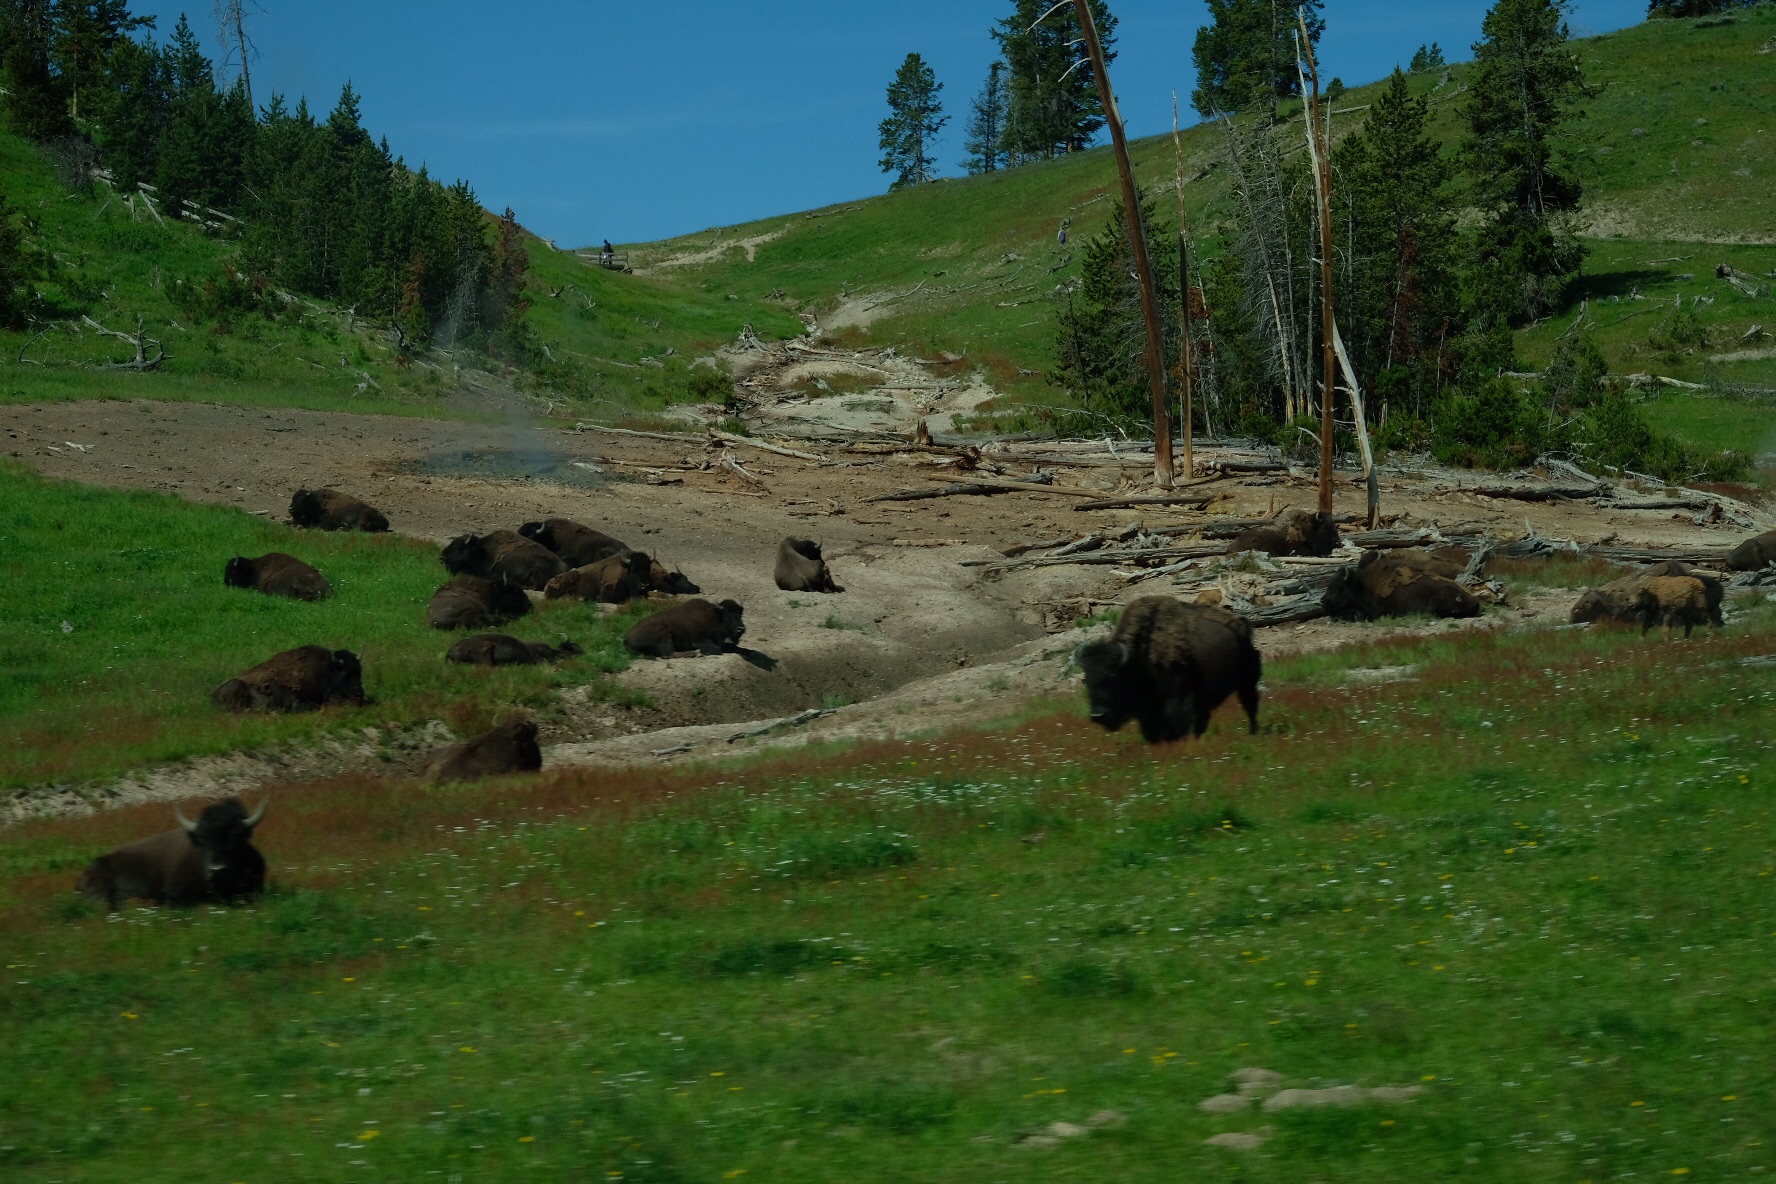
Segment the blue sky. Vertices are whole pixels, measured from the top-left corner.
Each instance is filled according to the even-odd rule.
[[[366,125],[414,165],[424,163],[441,179],[467,178],[489,208],[513,207],[524,225],[565,245],[649,240],[855,198],[884,190],[876,138],[887,83],[908,51],[920,52],[936,71],[952,121],[939,146],[944,173],[960,172],[963,118],[996,50],[987,30],[1012,6],[1009,0],[721,0],[666,0],[620,5],[604,0],[261,0],[250,30],[259,48],[252,75],[260,103],[274,90],[328,111],[348,78],[361,96]],[[1452,61],[1467,56],[1489,0],[1327,0],[1323,69],[1353,84],[1382,76],[1424,42],[1438,41]],[[1192,39],[1206,15],[1203,0],[1110,0],[1121,23],[1113,80],[1133,135],[1169,129],[1171,92],[1178,89],[1188,123]],[[1646,0],[1578,0],[1572,22],[1577,33],[1603,33],[1643,19]],[[136,11],[157,16],[164,36],[185,10],[208,47],[218,50],[210,1],[137,0]]]

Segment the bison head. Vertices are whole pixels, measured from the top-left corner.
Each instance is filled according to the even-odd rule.
[[[238,588],[252,588],[256,586],[257,576],[255,564],[251,559],[241,556],[236,556],[228,561],[224,575],[224,586]]]
[[[359,657],[353,652],[346,650],[337,650],[332,653],[328,672],[326,701],[361,705],[368,702],[362,686],[362,666]]]
[[[555,550],[547,537],[550,533],[545,523],[539,520],[521,524],[517,533],[523,537],[546,547],[551,550]]]
[[[1570,622],[1574,624],[1590,623],[1612,614],[1610,600],[1602,591],[1593,589],[1584,593],[1573,606],[1570,616]]]
[[[1322,511],[1314,513],[1306,528],[1303,548],[1309,556],[1327,557],[1341,545],[1341,538],[1336,524],[1331,513]]]
[[[650,567],[648,578],[653,587],[660,591],[676,595],[696,595],[702,590],[680,571],[667,569],[655,559]]]
[[[1115,732],[1125,725],[1133,715],[1124,693],[1122,674],[1130,658],[1129,647],[1112,640],[1099,640],[1081,644],[1074,653],[1074,660],[1083,671],[1091,719],[1109,731]]]
[[[480,574],[477,569],[482,555],[482,540],[478,536],[467,534],[453,539],[441,552],[441,562],[451,574]]]
[[[1355,570],[1347,568],[1339,570],[1323,595],[1321,603],[1328,615],[1337,619],[1349,620],[1362,616],[1361,604],[1362,580]],[[1366,562],[1376,552],[1372,552],[1364,558]]]
[[[785,541],[792,550],[803,557],[812,561],[821,562],[823,558],[821,544],[813,540],[790,538]]]
[[[727,599],[720,602],[718,607],[720,615],[720,633],[719,640],[724,646],[733,647],[738,645],[746,630],[743,621],[743,606],[732,599]]]
[[[175,807],[174,813],[201,857],[205,882],[221,895],[222,884],[250,858],[246,856],[254,830],[264,817],[267,803],[263,801],[250,815],[237,797],[207,806],[196,821],[187,818]]]

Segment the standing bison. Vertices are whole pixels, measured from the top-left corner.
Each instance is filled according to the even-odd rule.
[[[1270,523],[1248,529],[1232,540],[1228,547],[1229,555],[1247,551],[1261,551],[1273,556],[1300,556],[1327,557],[1340,545],[1339,531],[1330,513],[1289,509],[1281,513]]]
[[[330,597],[332,590],[324,575],[312,566],[290,555],[273,552],[254,559],[238,556],[230,559],[224,570],[224,586],[255,590],[265,594],[307,601],[318,601]]]
[[[1164,743],[1204,733],[1215,710],[1231,695],[1237,695],[1248,717],[1250,731],[1256,732],[1262,659],[1253,644],[1251,623],[1227,610],[1159,596],[1138,599],[1127,607],[1110,639],[1081,644],[1074,657],[1083,670],[1092,720],[1113,733],[1135,719],[1147,743]]]
[[[708,655],[717,655],[737,647],[745,632],[742,605],[732,600],[723,600],[718,606],[701,598],[673,604],[636,624],[624,638],[624,645],[631,652],[645,657],[670,658],[679,653],[698,652]]]
[[[1323,596],[1322,603],[1329,615],[1344,620],[1375,620],[1385,617],[1427,615],[1439,618],[1467,618],[1481,615],[1479,600],[1446,573],[1457,568],[1453,563],[1421,552],[1407,551],[1370,551],[1363,556],[1354,569],[1341,569]]]
[[[362,685],[362,665],[357,655],[347,650],[329,650],[321,646],[306,646],[282,652],[217,687],[210,697],[216,706],[239,712],[265,710],[289,712],[308,711],[335,704],[359,707],[367,702]]]
[[[555,662],[584,653],[583,648],[565,639],[559,647],[540,642],[528,642],[503,634],[483,634],[463,639],[452,645],[445,658],[452,663],[486,666],[535,665]]]
[[[1646,579],[1639,590],[1634,607],[1641,621],[1642,637],[1656,624],[1662,625],[1666,638],[1670,637],[1675,627],[1682,626],[1686,640],[1696,627],[1710,623],[1710,611],[1706,588],[1700,580],[1690,576],[1654,576]]]
[[[820,543],[805,539],[785,538],[780,544],[777,552],[774,575],[778,589],[792,592],[837,593],[844,592],[833,579],[823,558]]]
[[[1658,606],[1658,594],[1649,602],[1643,595],[1652,580],[1676,578],[1692,580],[1701,590],[1704,619],[1695,624],[1711,624],[1718,628],[1724,624],[1722,609],[1725,587],[1717,577],[1679,561],[1664,561],[1639,572],[1587,591],[1580,596],[1571,610],[1570,619],[1574,624],[1602,622],[1626,625],[1643,624],[1643,632],[1652,627],[1646,622],[1649,609],[1654,610],[1653,624],[1664,623],[1665,614]],[[1672,624],[1683,624],[1681,617],[1695,615],[1687,610]],[[1677,590],[1667,586],[1663,590],[1669,598]]]
[[[484,536],[464,535],[452,540],[442,551],[441,562],[452,575],[466,574],[494,579],[503,579],[522,588],[541,591],[552,578],[567,570],[560,557],[543,546],[512,531],[499,530]]]
[[[1743,572],[1760,570],[1776,563],[1776,531],[1771,531],[1744,541],[1730,552],[1726,563],[1730,570]]]
[[[516,718],[499,725],[488,732],[451,745],[428,767],[428,775],[434,782],[469,781],[512,773],[539,771],[542,765],[541,751],[537,741],[538,726],[528,718]]]
[[[527,615],[533,607],[523,588],[501,580],[497,581],[470,575],[458,575],[437,590],[427,606],[426,621],[430,627],[442,630],[487,628]]]
[[[300,490],[291,498],[290,519],[293,526],[334,531],[386,532],[390,529],[388,519],[380,512],[354,496],[336,490],[323,488],[318,490]]]
[[[93,860],[81,874],[78,891],[103,903],[113,912],[126,899],[145,899],[155,904],[190,905],[207,902],[252,899],[263,891],[266,866],[262,855],[251,844],[253,832],[267,809],[264,801],[249,815],[237,797],[207,806],[195,823],[174,808],[180,828],[129,844]]]

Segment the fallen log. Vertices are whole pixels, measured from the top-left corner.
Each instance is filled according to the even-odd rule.
[[[1599,509],[1624,510],[1669,510],[1673,509],[1696,510],[1707,509],[1720,504],[1714,499],[1699,495],[1692,497],[1661,498],[1629,501],[1625,500],[1601,501],[1597,503]]]
[[[769,489],[765,482],[745,469],[731,451],[723,453],[720,462],[720,469],[761,490]]]
[[[737,435],[711,428],[708,433],[711,439],[727,444],[750,447],[778,455],[820,463],[825,463],[827,458],[811,453],[800,451]]]
[[[1014,491],[995,484],[978,483],[952,484],[944,488],[930,489],[906,490],[865,498],[865,503],[925,500],[955,496],[990,496]],[[1047,487],[1031,486],[1034,491],[1048,492]]]
[[[758,722],[744,727],[728,737],[727,743],[732,744],[741,740],[765,734],[783,728],[797,726],[834,713],[837,708],[808,709],[793,716]]]
[[[1204,539],[1231,539],[1251,528],[1269,525],[1275,521],[1274,517],[1251,519],[1225,519],[1208,524],[1201,529]],[[1361,521],[1361,516],[1353,513],[1343,513],[1334,516],[1334,522],[1342,525]]]
[[[1055,493],[1060,495],[1102,499],[1107,491],[1055,484],[985,477],[974,477],[972,483],[1017,492]],[[955,476],[939,473],[928,474],[931,479],[953,481]]]
[[[662,440],[680,443],[694,442],[703,438],[691,433],[670,433],[623,429],[588,423],[577,422],[574,431],[590,431],[608,434]]]
[[[133,335],[106,327],[89,316],[82,315],[82,321],[102,335],[119,339],[134,346],[134,359],[118,362],[109,360],[101,369],[149,371],[157,369],[167,357],[162,342],[146,336],[143,325],[143,318],[138,316],[137,331]],[[155,352],[150,356],[147,348],[152,346]]]
[[[988,565],[983,574],[997,575],[1014,570],[1065,565],[1100,565],[1135,564],[1139,561],[1195,559],[1223,555],[1226,548],[1212,545],[1194,545],[1192,546],[1138,550],[1119,549],[1112,551],[1101,550],[1061,556],[1041,556]]]
[[[1329,615],[1322,602],[1322,596],[1308,595],[1286,603],[1250,609],[1243,614],[1254,627],[1269,627],[1315,620]]]
[[[1247,474],[1286,473],[1290,471],[1288,463],[1277,461],[1244,462],[1211,460],[1204,463],[1204,469],[1216,470],[1224,474]]]
[[[1700,565],[1724,566],[1728,553],[1728,548],[1644,548],[1602,545],[1595,545],[1583,549],[1583,553],[1623,562],[1650,564],[1667,561],[1676,561]]]
[[[1016,545],[1005,549],[1000,553],[1009,559],[1016,558],[1032,551],[1045,550],[1065,546],[1076,541],[1073,537],[1069,537],[1040,543],[1024,544]]]
[[[1198,507],[1204,506],[1220,497],[1220,493],[1191,495],[1187,494],[1157,495],[1100,500],[1077,504],[1072,508],[1077,511],[1109,510],[1149,506],[1170,506],[1174,505]],[[1199,485],[1207,482],[1199,481],[1191,484]],[[1217,480],[1221,478],[1210,478],[1206,480]]]
[[[1520,485],[1493,483],[1459,487],[1442,491],[1444,493],[1464,493],[1492,498],[1531,501],[1582,500],[1608,494],[1609,485],[1558,485],[1554,484]]]

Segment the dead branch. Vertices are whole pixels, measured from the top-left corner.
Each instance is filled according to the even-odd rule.
[[[745,469],[731,451],[723,452],[720,462],[721,469],[735,476],[741,480],[761,490],[769,489],[766,483],[756,476]]]
[[[691,433],[670,433],[643,431],[610,427],[581,422],[575,425],[575,431],[590,431],[608,434],[628,436],[684,443],[697,440],[701,438]]]
[[[1167,505],[1201,507],[1217,499],[1221,494],[1210,494],[1167,496],[1143,496],[1078,503],[1072,508],[1076,511],[1105,510],[1150,506],[1163,506]]]
[[[865,498],[866,503],[927,500],[955,496],[988,496],[1015,491],[1000,486],[983,483],[953,484],[943,488],[907,490]],[[1031,486],[1028,491],[1049,492],[1047,487]]]
[[[134,359],[118,362],[107,362],[102,369],[147,371],[157,369],[166,357],[162,341],[146,337],[143,325],[143,318],[138,316],[137,332],[133,335],[108,328],[84,314],[81,320],[102,335],[119,339],[129,343],[134,349]],[[149,346],[155,351],[151,357],[148,353]]]
[[[1606,494],[1610,491],[1608,485],[1557,485],[1553,484],[1521,485],[1496,483],[1461,486],[1444,492],[1457,492],[1493,498],[1529,501],[1533,502],[1567,500],[1582,500]]]
[[[729,444],[751,447],[775,454],[824,464],[827,458],[814,454],[800,451],[736,435],[713,428],[707,433],[714,440]]]
[[[1014,492],[1049,493],[1095,499],[1103,498],[1106,491],[1064,485],[982,477],[977,479],[976,483]],[[927,475],[936,480],[954,480],[950,475],[933,473]]]

